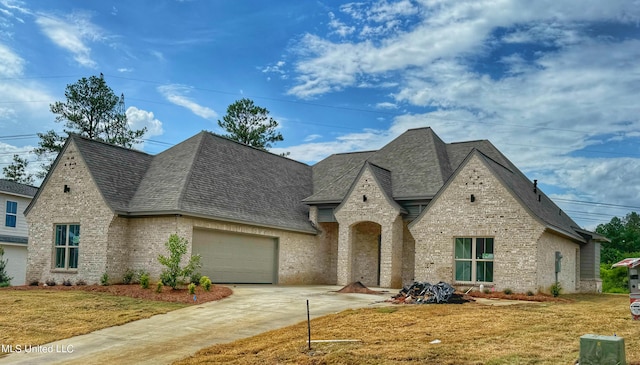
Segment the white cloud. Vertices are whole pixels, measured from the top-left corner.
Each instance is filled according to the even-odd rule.
[[[24,60],[7,47],[1,44],[0,45],[0,76],[5,77],[13,77],[21,75],[23,73],[24,65]]]
[[[128,73],[133,72],[133,69],[131,68],[118,68],[118,72],[123,73]]]
[[[193,89],[187,86],[176,84],[172,84],[170,85],[166,85],[160,86],[156,89],[170,102],[188,109],[193,113],[205,119],[215,119],[218,115],[215,111],[207,107],[198,104],[186,96]]]
[[[126,112],[127,120],[129,127],[133,130],[138,130],[146,127],[147,131],[144,138],[151,137],[161,135],[163,134],[162,122],[160,120],[156,119],[153,112],[143,110],[133,106],[127,108]]]
[[[90,18],[85,14],[74,13],[69,15],[64,20],[48,14],[41,14],[37,15],[36,22],[40,27],[43,33],[58,46],[70,52],[74,55],[74,60],[84,67],[95,68],[98,64],[91,58],[91,49],[87,43],[104,39],[103,31],[98,27],[90,22]]]
[[[381,109],[397,109],[398,107],[398,105],[394,103],[386,102],[381,102],[376,104],[376,108]]]
[[[329,15],[330,20],[328,24],[331,29],[333,33],[337,34],[342,37],[345,37],[355,32],[356,28],[353,26],[349,26],[339,20],[335,17],[334,13],[330,12]]]
[[[311,134],[304,138],[303,142],[310,142],[317,139],[322,138],[322,135],[318,134]]]

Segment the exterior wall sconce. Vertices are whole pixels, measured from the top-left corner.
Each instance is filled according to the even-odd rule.
[[[70,191],[70,187],[68,185],[64,185],[64,193],[69,193]]]
[[[367,196],[365,195],[364,194],[362,198],[364,203],[365,202],[367,201]]]
[[[470,196],[470,200],[472,203],[475,202],[475,198],[474,194],[471,194]]]

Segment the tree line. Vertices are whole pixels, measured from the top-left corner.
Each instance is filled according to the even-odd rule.
[[[73,84],[68,84],[65,90],[65,102],[59,101],[50,105],[50,111],[54,114],[56,123],[64,123],[63,133],[52,130],[37,134],[39,138],[38,145],[33,151],[41,163],[39,171],[35,175],[39,179],[46,177],[55,159],[62,149],[69,135],[73,133],[87,138],[128,148],[132,148],[141,141],[147,131],[146,127],[138,130],[133,130],[127,120],[124,95],[117,96],[107,84],[102,73],[98,76],[83,77]],[[228,106],[226,115],[217,124],[228,133],[224,137],[264,150],[271,148],[273,143],[283,141],[283,135],[277,130],[279,123],[269,115],[269,111],[265,108],[255,105],[251,99],[243,98]],[[4,179],[31,185],[35,182],[33,174],[28,171],[29,161],[15,153],[11,164],[3,168]]]
[[[627,268],[621,267],[612,269],[611,265],[625,258],[636,257],[640,257],[640,215],[636,212],[630,212],[624,218],[614,217],[608,223],[597,225],[596,232],[608,238],[612,242],[602,244],[600,272],[604,292],[616,292],[621,293],[628,292]]]

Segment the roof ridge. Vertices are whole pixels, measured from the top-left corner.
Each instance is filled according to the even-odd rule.
[[[360,164],[354,165],[352,168],[347,170],[342,174],[328,184],[327,185],[303,200],[303,201],[307,201],[307,199],[319,194],[320,193],[325,191],[336,184],[339,180],[343,179],[348,173],[358,168],[359,170],[362,169],[362,166],[368,163],[369,163],[367,158]]]
[[[75,133],[68,133],[68,138],[79,138],[89,142],[97,143],[116,148],[134,152],[150,156],[155,156],[150,154],[143,151],[138,150],[131,148],[129,148],[100,140],[94,139]]]
[[[216,133],[211,131],[205,130],[200,131],[206,133],[207,133],[213,136],[213,137],[217,137],[227,141],[235,143],[245,147],[251,148],[255,150],[259,151],[275,156],[307,166],[310,166],[307,164],[282,155],[274,153],[268,150],[260,148],[241,142],[234,140],[229,137],[222,135]]]
[[[384,170],[388,172],[391,172],[391,170],[390,170],[372,162],[371,162],[367,159],[365,159],[364,163],[367,164],[371,165],[380,169]]]
[[[200,140],[197,147],[194,151],[194,153],[191,159],[190,165],[187,173],[184,179],[184,182],[181,187],[181,191],[178,197],[176,204],[179,209],[183,209],[182,205],[185,194],[191,177],[193,173],[193,169],[195,164],[196,159],[198,158],[203,147],[204,141],[206,134],[204,130],[199,133],[195,137],[200,136]]]

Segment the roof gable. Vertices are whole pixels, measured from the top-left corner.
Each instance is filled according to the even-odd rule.
[[[569,216],[562,212],[558,206],[538,189],[534,193],[533,185],[523,173],[518,170],[515,166],[505,159],[506,164],[499,163],[477,149],[473,147],[465,158],[459,165],[431,202],[421,214],[412,222],[408,225],[411,227],[419,222],[421,218],[429,213],[429,209],[466,165],[473,156],[477,156],[501,183],[530,215],[538,220],[546,227],[570,237],[576,241],[585,242],[585,239],[575,230],[578,226]]]
[[[364,172],[369,170],[377,186],[381,191],[385,199],[389,205],[399,212],[406,213],[406,211],[391,197],[392,189],[392,185],[391,172],[388,170],[367,161],[362,166],[349,188],[347,193],[342,201],[335,209],[336,213],[347,202],[347,198],[351,195],[360,181]]]
[[[79,153],[84,160],[94,181],[101,193],[105,201],[111,209],[117,212],[127,211],[129,203],[135,194],[154,156],[135,150],[113,145],[72,134],[68,139],[67,144],[72,140],[76,145]]]

